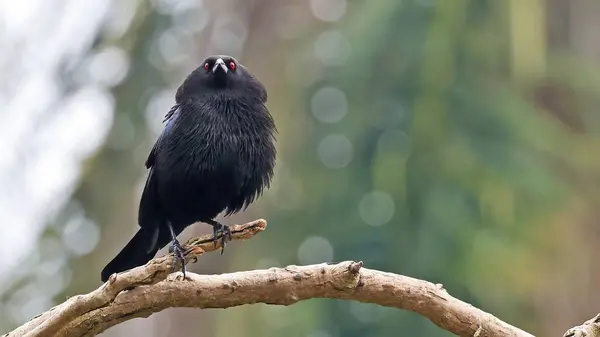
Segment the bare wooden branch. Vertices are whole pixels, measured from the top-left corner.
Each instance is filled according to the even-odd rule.
[[[204,275],[190,274],[189,280],[181,280],[181,274],[171,275],[164,281],[151,285],[143,285],[119,294],[109,305],[92,310],[69,323],[55,336],[85,336],[97,334],[121,322],[137,317],[144,317],[171,307],[223,308],[255,303],[263,303],[279,305],[290,305],[302,300],[313,298],[333,298],[353,300],[414,311],[426,316],[437,325],[460,336],[533,336],[502,321],[497,318],[451,296],[439,285],[399,275],[362,268],[362,262],[347,261],[333,265],[323,264],[304,266],[289,266],[285,268],[275,268],[218,275]]]
[[[600,314],[596,315],[596,316],[580,325],[572,328],[566,331],[563,337],[600,337]]]
[[[173,255],[169,254],[162,257],[153,259],[144,265],[119,274],[114,274],[99,288],[85,295],[78,295],[69,299],[65,302],[36,317],[3,337],[24,336],[28,337],[47,336],[54,336],[56,332],[69,322],[85,313],[108,304],[121,292],[142,285],[150,285],[165,280],[173,269]],[[186,263],[206,252],[217,250],[221,247],[220,239],[215,243],[212,235],[204,235],[188,240],[184,245],[186,249]],[[230,226],[232,234],[232,240],[245,240],[264,230],[268,224],[263,218],[245,224]],[[176,264],[175,269],[180,267],[180,263]]]
[[[247,304],[262,303],[277,305],[290,305],[303,300],[314,298],[331,298],[351,300],[414,311],[428,318],[436,325],[459,336],[491,337],[502,336],[532,337],[532,335],[502,321],[494,316],[449,295],[442,285],[395,274],[364,268],[362,262],[347,261],[335,264],[322,264],[248,271],[217,275],[200,275],[192,273],[184,280],[180,272],[171,273],[174,261],[171,253],[151,261],[147,264],[119,274],[114,274],[99,288],[87,294],[76,296],[40,315],[9,333],[4,337],[75,336],[94,336],[117,324],[138,317],[146,317],[170,307],[225,308]],[[189,240],[186,244],[186,262],[204,253],[220,249],[220,244],[214,245],[212,236],[208,235]],[[250,238],[266,228],[266,220],[258,220],[246,224],[231,226],[233,240]],[[569,330],[564,337],[597,336],[599,315],[580,326]]]

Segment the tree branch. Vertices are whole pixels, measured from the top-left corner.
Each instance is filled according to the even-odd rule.
[[[566,331],[563,337],[596,337],[600,336],[600,313],[598,315],[578,326],[572,328]]]
[[[180,274],[170,276],[164,281],[148,286],[140,286],[119,295],[107,306],[92,310],[69,323],[55,336],[84,336],[96,334],[123,321],[138,317],[146,317],[169,307],[226,308],[245,304],[262,303],[280,305],[290,305],[302,300],[313,298],[331,298],[346,299],[415,311],[427,317],[440,327],[461,336],[474,336],[478,332],[478,336],[533,336],[499,320],[493,316],[452,297],[441,286],[403,276],[362,268],[362,262],[347,261],[333,265],[323,264],[304,266],[292,266],[219,275],[204,275],[190,274],[190,281],[180,281]]]
[[[428,318],[436,325],[457,335],[481,337],[510,336],[529,337],[533,335],[514,327],[487,313],[449,295],[441,284],[436,284],[400,275],[363,268],[363,262],[347,261],[335,264],[322,264],[248,271],[217,275],[202,275],[187,273],[188,277],[184,280],[180,272],[171,273],[173,266],[173,255],[169,254],[153,260],[144,265],[119,274],[113,274],[102,286],[88,294],[76,296],[40,315],[9,333],[4,337],[75,336],[92,336],[122,322],[138,317],[146,317],[170,307],[223,308],[256,303],[279,305],[290,305],[303,300],[314,298],[330,298],[351,300],[414,311]],[[219,243],[214,247],[212,236],[207,235],[189,240],[186,244],[186,262],[207,252],[219,249]],[[246,224],[231,226],[233,240],[247,239],[267,228],[265,220],[257,220]],[[569,337],[581,336],[575,334],[565,335]]]
[[[123,273],[111,275],[108,281],[97,289],[86,295],[78,295],[40,315],[2,337],[24,336],[28,337],[53,336],[68,323],[74,319],[92,310],[106,306],[122,292],[143,285],[151,285],[165,280],[171,271],[182,266],[179,262],[173,267],[174,260],[172,254],[151,260],[146,265],[137,267]],[[212,235],[205,235],[188,240],[185,245],[186,249],[186,263],[204,253],[216,250],[222,246],[219,239],[215,244]],[[267,224],[265,220],[260,219],[245,224],[230,226],[232,236],[231,240],[242,240],[247,239],[264,230]],[[220,234],[217,239],[221,238]]]

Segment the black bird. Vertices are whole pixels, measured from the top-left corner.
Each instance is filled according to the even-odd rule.
[[[212,226],[216,244],[218,235],[222,235],[222,250],[231,234],[230,228],[214,220],[219,213],[230,215],[245,209],[269,187],[272,178],[276,155],[275,142],[276,128],[272,117],[266,107],[267,93],[265,87],[242,65],[234,57],[223,55],[207,57],[199,67],[189,74],[177,91],[174,105],[166,115],[164,129],[150,152],[145,165],[149,172],[139,205],[138,222],[140,229],[114,259],[108,263],[101,273],[101,278],[104,283],[111,275],[146,263],[153,258],[157,251],[172,241],[171,249],[179,260],[183,260],[183,249],[176,237],[188,226],[196,222],[203,222]],[[185,276],[185,267],[182,262],[182,271]]]

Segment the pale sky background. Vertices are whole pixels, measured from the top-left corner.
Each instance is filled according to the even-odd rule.
[[[103,61],[91,59],[88,71],[92,76],[82,76],[81,82],[72,93],[63,98],[63,89],[59,79],[60,68],[82,57],[102,23],[108,11],[109,0],[84,1],[74,0],[0,0],[0,70],[3,80],[0,90],[0,140],[3,146],[0,152],[0,184],[3,188],[0,198],[0,256],[12,258],[0,260],[0,275],[7,275],[6,271],[13,268],[35,245],[38,236],[49,216],[53,215],[68,198],[79,175],[79,162],[99,147],[104,139],[112,121],[113,99],[102,78],[93,78],[94,62]],[[0,276],[0,289],[5,278]],[[110,57],[104,57],[105,61],[111,62]]]

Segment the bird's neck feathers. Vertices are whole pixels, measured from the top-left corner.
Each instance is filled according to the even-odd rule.
[[[264,104],[267,98],[266,89],[258,80],[241,65],[239,65],[237,74],[233,75],[220,75],[217,77],[206,77],[211,75],[201,74],[206,70],[198,68],[189,75],[188,75],[176,92],[176,102],[179,103],[189,99],[203,100],[207,98],[223,101],[237,100],[244,101],[258,101]]]
[[[265,104],[254,96],[232,95],[226,91],[220,91],[217,93],[185,96],[178,102],[174,108],[176,112],[169,119],[168,126],[175,123],[180,124],[185,128],[193,126],[199,123],[203,125],[211,125],[215,128],[237,126],[242,129],[246,129],[249,125],[254,129],[268,130],[275,129],[274,121]]]

